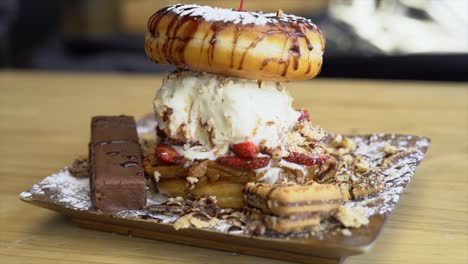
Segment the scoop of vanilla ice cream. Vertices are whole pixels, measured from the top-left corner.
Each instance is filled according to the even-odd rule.
[[[166,77],[160,90],[158,90],[154,102],[154,109],[159,128],[166,133],[167,137],[187,143],[199,143],[196,147],[197,152],[210,152],[210,155],[202,156],[213,158],[227,153],[229,144],[239,143],[249,141],[268,147],[274,148],[280,145],[283,137],[292,126],[297,122],[300,112],[292,109],[292,98],[281,83],[274,82],[258,81],[190,71],[174,72]],[[193,149],[185,148],[178,148],[181,152],[188,151],[193,154]]]

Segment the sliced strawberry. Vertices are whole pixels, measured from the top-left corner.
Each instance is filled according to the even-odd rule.
[[[301,114],[298,119],[298,121],[310,121],[310,115],[308,110],[306,109],[301,109]]]
[[[244,143],[235,144],[231,146],[231,149],[236,155],[244,158],[251,159],[255,158],[259,152],[259,149],[254,143],[250,142],[242,142]]]
[[[233,156],[235,157],[230,156],[228,157],[221,157],[217,159],[217,162],[224,165],[231,167],[247,170],[251,170],[258,169],[268,166],[270,159],[266,157],[257,158],[251,159],[246,159],[241,157]]]
[[[328,158],[328,156],[324,155],[319,155],[321,156],[314,157],[299,153],[295,152],[291,152],[288,156],[284,158],[286,161],[306,166],[312,166],[318,164],[324,163]]]
[[[181,165],[185,164],[187,160],[176,151],[176,150],[169,146],[165,144],[160,144],[156,146],[155,151],[155,156],[160,160],[165,163],[170,164],[177,164]]]

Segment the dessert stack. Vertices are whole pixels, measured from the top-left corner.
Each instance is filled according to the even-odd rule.
[[[351,153],[355,147],[350,139],[337,136],[331,141],[323,129],[313,124],[306,109],[293,109],[292,98],[284,86],[287,82],[310,79],[320,72],[325,42],[322,33],[310,20],[292,15],[286,15],[280,10],[276,13],[249,12],[194,5],[173,5],[160,10],[150,17],[145,42],[145,49],[149,58],[156,63],[175,65],[177,69],[166,76],[154,99],[155,128],[156,140],[145,141],[140,152],[134,118],[123,116],[93,117],[90,150],[92,202],[96,209],[107,212],[146,208],[146,177],[151,179],[157,191],[165,196],[185,200],[195,199],[214,200],[220,208],[242,211],[251,222],[260,222],[269,229],[283,233],[300,231],[320,224],[321,220],[335,215],[344,201],[379,191],[383,188],[383,178],[366,170],[364,161],[356,159]],[[344,177],[356,169],[363,173],[367,173],[366,177]]]
[[[145,45],[146,53],[153,62],[177,66],[177,70],[166,77],[154,100],[154,110],[157,123],[158,141],[145,163],[146,173],[154,176],[159,191],[171,197],[216,196],[219,207],[227,208],[246,208],[251,219],[265,221],[269,228],[282,232],[288,232],[319,224],[321,217],[326,217],[336,211],[343,199],[339,187],[331,184],[318,184],[312,177],[319,166],[330,159],[321,143],[327,136],[324,130],[312,124],[307,110],[295,110],[292,105],[292,99],[285,87],[286,82],[312,78],[320,72],[325,41],[321,32],[309,19],[283,14],[281,10],[276,13],[249,12],[194,5],[173,5],[158,11],[149,19]]]

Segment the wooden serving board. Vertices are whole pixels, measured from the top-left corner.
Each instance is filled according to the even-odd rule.
[[[352,236],[347,237],[338,233],[334,235],[328,234],[322,240],[314,237],[306,238],[294,238],[288,239],[263,237],[224,233],[210,230],[192,228],[175,230],[171,224],[158,223],[148,219],[125,218],[89,210],[81,211],[62,206],[48,199],[47,195],[34,195],[30,197],[20,197],[22,201],[58,212],[70,217],[72,222],[81,227],[96,230],[121,234],[131,236],[160,240],[200,247],[210,248],[244,254],[303,263],[320,263],[327,264],[342,263],[345,257],[364,253],[370,250],[375,242],[388,216],[376,215],[370,219],[370,224],[364,228],[354,229]]]

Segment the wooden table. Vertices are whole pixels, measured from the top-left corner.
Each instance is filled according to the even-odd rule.
[[[98,114],[127,114],[139,117],[151,111],[154,92],[160,85],[161,77],[157,75],[110,75],[0,72],[0,263],[254,263],[280,263],[284,262],[168,243],[80,229],[59,214],[20,202],[18,194],[51,173],[66,165],[79,154],[86,154],[91,116]],[[466,84],[404,82],[391,81],[383,82],[356,80],[332,80],[323,79],[288,84],[297,107],[308,107],[314,121],[330,131],[367,133],[377,131],[415,134],[429,136],[434,140],[430,150],[371,253],[347,259],[345,263],[467,263],[468,259],[468,201],[467,197],[468,153],[468,88]]]

